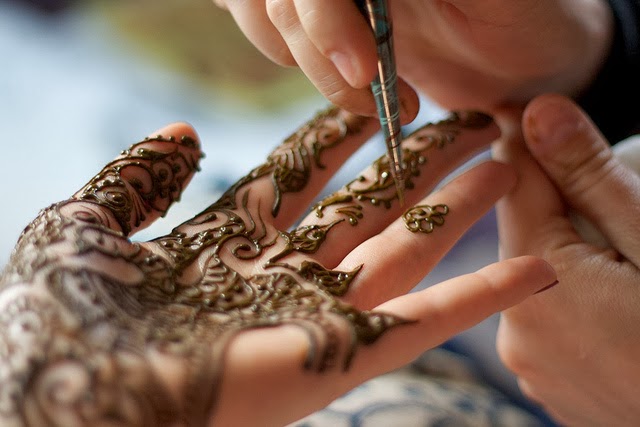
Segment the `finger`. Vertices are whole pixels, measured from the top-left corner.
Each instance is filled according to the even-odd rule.
[[[374,311],[388,313],[414,322],[397,328],[382,336],[375,346],[366,347],[361,350],[361,357],[356,358],[353,370],[361,369],[368,376],[374,376],[410,362],[425,350],[436,346],[452,336],[465,330],[495,313],[502,311],[521,302],[534,293],[548,286],[556,280],[556,273],[548,263],[537,257],[526,256],[503,261],[488,266],[476,272],[445,281],[422,291],[401,296],[377,307]]]
[[[383,231],[367,240],[347,255],[336,269],[342,271],[351,271],[364,264],[364,266],[351,284],[351,288],[345,296],[346,301],[362,309],[370,309],[383,302],[409,291],[416,286],[453,246],[469,227],[490,209],[497,200],[513,187],[516,180],[514,170],[506,165],[488,161],[476,167],[457,178],[438,191],[419,202],[420,206],[447,206],[446,215],[423,218],[423,221],[410,223],[412,217],[408,215],[398,219]],[[418,232],[411,232],[407,226],[411,226]],[[384,253],[380,254],[380,248],[384,248]]]
[[[351,87],[338,71],[333,62],[323,55],[309,38],[304,29],[294,6],[293,0],[270,0],[267,5],[267,10],[269,17],[282,36],[300,68],[322,94],[332,103],[356,114],[372,117],[376,115],[376,108],[372,93],[369,88],[355,89]],[[401,79],[398,83],[398,92],[401,109],[400,115],[402,123],[408,123],[417,115],[419,104],[418,98],[414,90]]]
[[[366,88],[374,78],[376,71],[377,58],[375,41],[371,29],[356,6],[354,2],[339,0],[294,0],[300,22],[309,39],[320,53],[333,62],[344,79],[354,88]]]
[[[466,160],[497,138],[499,131],[494,122],[487,116],[475,113],[458,113],[445,120],[427,125],[408,136],[403,142],[404,159],[406,164],[405,179],[406,188],[405,195],[406,206],[400,206],[395,188],[389,172],[389,164],[386,156],[382,157],[352,182],[342,189],[318,203],[309,216],[302,221],[301,225],[324,224],[342,221],[334,226],[321,249],[313,256],[316,261],[327,266],[335,266],[357,245],[380,232],[399,217],[406,208],[424,197],[447,175]]]
[[[617,159],[599,131],[583,111],[570,100],[558,95],[546,95],[535,99],[524,112],[523,126],[527,144],[533,155],[572,207],[592,221],[603,233],[610,243],[626,257],[637,264],[640,260],[640,178]]]
[[[220,397],[214,417],[219,424],[254,425],[260,420],[260,425],[284,425],[326,405],[345,392],[368,379],[406,364],[426,350],[494,313],[517,303],[555,280],[555,273],[548,264],[538,258],[525,257],[494,264],[475,273],[453,279],[420,292],[397,298],[379,307],[376,311],[389,313],[414,322],[395,326],[370,345],[359,347],[348,370],[330,369],[323,372],[322,376],[301,369],[312,350],[307,331],[297,326],[285,326],[246,331],[234,338],[225,355],[225,372],[220,389]],[[318,327],[326,328],[330,324],[337,329],[331,329],[335,336],[347,337],[352,334],[334,317],[335,322],[328,319]],[[270,395],[272,405],[260,404],[266,394]],[[236,411],[244,407],[255,407],[257,411]],[[284,384],[273,394],[274,383]],[[286,404],[289,411],[277,410]],[[311,389],[315,392],[311,395],[303,393]],[[256,350],[261,356],[256,364]]]
[[[519,111],[506,111],[498,115],[498,120],[501,126],[502,136],[493,147],[493,158],[512,165],[518,174],[518,180],[514,189],[497,203],[496,208],[501,257],[506,258],[527,254],[543,255],[546,250],[565,246],[572,243],[580,242],[580,237],[576,234],[566,216],[566,207],[553,184],[526,148],[520,126],[521,115]]]
[[[289,234],[283,231],[290,228],[337,170],[380,126],[375,120],[351,114],[334,106],[319,114],[296,131],[272,152],[264,163],[255,168],[228,189],[220,198],[206,209],[177,227],[168,235],[153,241],[180,257],[180,264],[188,265],[195,257],[204,259],[209,256],[207,248],[216,247],[215,251],[221,252],[229,266],[244,272],[253,265],[245,261],[259,256],[272,257],[279,253],[286,256],[293,248]],[[200,246],[199,250],[187,251],[190,255],[184,258],[181,249],[186,242],[194,242],[190,247]],[[238,244],[223,244],[233,238]]]
[[[212,0],[215,5],[220,8],[226,10],[228,10],[228,8],[226,4],[226,0]]]
[[[233,0],[225,3],[226,7],[233,17],[238,26],[248,39],[261,53],[274,62],[283,66],[295,66],[296,62],[289,50],[289,48],[280,34],[274,26],[268,16],[265,4],[265,0]]]
[[[176,123],[159,130],[152,135],[133,145],[110,163],[87,184],[72,196],[72,200],[83,202],[65,205],[60,209],[63,214],[99,223],[112,229],[128,235],[148,226],[156,219],[165,214],[173,202],[179,200],[181,193],[198,169],[199,161],[202,155],[196,133],[187,123]]]
[[[294,221],[298,220],[311,202],[347,159],[380,128],[376,120],[354,115],[333,106],[317,115],[283,141],[269,156],[264,164],[256,168],[246,177],[240,181],[242,187],[250,190],[254,196],[258,196],[262,214],[265,220],[281,230],[289,228]]]

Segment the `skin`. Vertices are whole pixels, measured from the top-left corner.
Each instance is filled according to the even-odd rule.
[[[637,177],[617,163],[599,134],[580,112],[583,126],[577,137],[553,146],[533,130],[536,119],[563,132],[568,122],[552,121],[541,114],[553,101],[574,112],[576,107],[554,96],[537,99],[522,112],[530,100],[541,94],[553,92],[576,99],[593,81],[609,52],[612,40],[613,22],[608,3],[603,0],[492,0],[479,2],[464,0],[389,0],[395,26],[396,58],[400,76],[415,90],[447,108],[474,108],[503,115],[505,107],[517,108],[503,124],[507,135],[496,150],[496,158],[513,164],[519,175],[518,186],[498,207],[502,256],[541,255],[560,271],[560,285],[503,314],[497,347],[506,365],[518,375],[523,392],[540,403],[564,425],[629,425],[638,419],[638,355],[636,327],[640,304],[637,289]],[[227,7],[249,39],[268,56],[280,64],[299,67],[325,96],[353,111],[373,115],[373,103],[367,99],[366,85],[376,71],[373,43],[349,2],[325,0],[217,0]],[[572,228],[569,211],[586,216],[610,242],[606,249],[585,240]],[[406,120],[416,108],[408,89],[401,89]]]
[[[313,209],[296,228],[291,228],[339,166],[377,130],[375,121],[332,108],[300,128],[218,200],[168,234],[143,243],[128,238],[166,212],[196,172],[201,153],[196,133],[186,124],[172,124],[126,150],[68,200],[46,208],[24,231],[0,280],[0,421],[6,426],[181,425],[284,425],[311,413],[366,380],[403,365],[424,351],[497,312],[518,303],[557,279],[550,265],[536,256],[511,259],[415,293],[406,294],[443,257],[461,235],[515,184],[515,172],[507,165],[489,161],[467,172],[432,194],[428,194],[446,174],[498,137],[498,127],[490,120],[468,120],[476,116],[463,113],[441,123],[427,125],[405,140],[405,149],[430,161],[417,164],[407,202],[449,208],[445,218],[431,234],[408,232],[393,186],[384,184],[384,161],[379,161],[341,191],[353,199],[343,203],[327,203],[321,218]],[[362,214],[355,225],[341,209],[349,206]]]
[[[612,15],[605,0],[489,0],[480,2],[468,0],[388,0],[393,22],[402,116],[405,123],[413,119],[419,107],[415,92],[425,95],[446,109],[475,109],[489,112],[508,104],[524,104],[534,96],[552,91],[576,97],[587,87],[597,73],[610,47],[612,36]],[[353,2],[341,0],[213,0],[217,4],[228,9],[247,38],[271,60],[285,66],[298,66],[325,97],[335,104],[359,114],[375,116],[375,107],[368,85],[376,74],[376,57],[375,42],[369,28]]]
[[[553,265],[558,273],[559,284],[552,289],[505,311],[501,317],[497,344],[502,360],[518,377],[522,391],[541,405],[563,425],[596,426],[610,425],[625,426],[636,425],[640,415],[640,406],[637,397],[640,392],[640,333],[637,327],[640,320],[639,265],[640,177],[617,159],[602,136],[589,119],[571,100],[558,95],[544,95],[533,100],[526,108],[521,123],[519,113],[505,118],[506,137],[495,147],[496,157],[513,165],[519,172],[520,178],[515,188],[497,206],[502,258],[529,254],[541,256]],[[576,214],[585,218],[604,236],[602,240],[588,239],[577,232],[572,221]]]

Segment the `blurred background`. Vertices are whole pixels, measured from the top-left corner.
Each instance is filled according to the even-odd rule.
[[[327,103],[298,69],[283,69],[264,58],[243,36],[227,12],[219,10],[208,0],[0,0],[0,53],[4,61],[0,70],[0,129],[4,137],[0,157],[0,198],[3,202],[0,225],[0,265],[4,265],[21,230],[44,206],[69,197],[122,149],[174,120],[190,122],[199,134],[207,156],[202,163],[202,172],[196,176],[178,204],[173,207],[167,217],[135,237],[142,240],[170,230],[174,225],[206,207],[222,191],[251,168],[261,163],[271,149]],[[419,286],[423,287],[479,268],[498,259],[494,212],[490,211]],[[514,381],[496,361],[494,344],[497,315],[445,345],[479,361],[478,370],[499,388],[519,400]],[[327,193],[349,179],[385,149],[379,136],[361,149],[327,188]],[[415,126],[440,118],[444,113],[425,99]]]

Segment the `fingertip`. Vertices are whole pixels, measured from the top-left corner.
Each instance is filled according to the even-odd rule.
[[[522,124],[526,142],[532,152],[537,155],[545,157],[553,155],[562,149],[563,145],[570,143],[580,134],[586,130],[588,125],[587,118],[577,105],[572,100],[557,94],[545,94],[536,98],[525,108]]]
[[[407,83],[403,80],[399,78],[398,85],[398,92],[400,108],[400,118],[402,125],[410,124],[417,117],[420,107],[420,100],[415,90]]]
[[[200,139],[194,127],[190,123],[186,122],[174,122],[163,127],[153,132],[149,136],[151,137],[157,135],[175,135],[185,136],[190,138],[199,143]]]
[[[548,286],[557,280],[557,274],[554,268],[542,258],[530,255],[524,255],[499,262],[489,265],[477,271],[478,276],[486,278],[486,283],[490,284],[492,296],[497,304],[501,306],[501,311],[518,303],[533,294]]]
[[[557,280],[557,273],[554,267],[548,262],[541,257],[530,255],[524,255],[513,259],[513,260],[519,264],[522,269],[538,282],[541,286],[545,286]]]
[[[191,156],[195,156],[197,158],[202,158],[204,155],[201,148],[200,139],[194,127],[189,122],[174,122],[158,129],[147,136],[145,140],[152,140],[157,139],[164,140],[178,144],[180,150],[184,152],[188,151],[192,153]],[[171,150],[170,145],[165,148]],[[162,149],[159,145],[155,148]],[[199,167],[195,170],[198,171]]]

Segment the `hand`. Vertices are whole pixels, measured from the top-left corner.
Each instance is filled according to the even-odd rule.
[[[235,184],[219,200],[166,235],[147,242],[133,242],[126,238],[165,213],[197,170],[201,151],[194,131],[186,124],[171,125],[125,151],[70,199],[47,208],[25,230],[0,281],[0,419],[3,425],[88,426],[102,424],[135,426],[202,425],[283,425],[318,409],[365,380],[405,364],[423,352],[495,312],[514,305],[555,280],[555,272],[541,258],[527,257],[502,262],[417,293],[405,295],[442,258],[464,231],[515,183],[512,168],[495,162],[484,163],[424,198],[449,171],[496,138],[499,130],[488,116],[466,112],[419,130],[404,141],[408,185],[407,202],[427,205],[401,213],[385,156],[340,191],[319,202],[296,228],[290,228],[336,170],[377,128],[375,121],[332,108],[314,119],[276,148],[266,161]]]
[[[394,28],[394,41],[400,82],[399,94],[403,110],[402,120],[406,123],[415,117],[418,107],[414,89],[448,109],[476,109],[489,112],[504,104],[523,103],[540,93],[558,91],[571,96],[577,95],[588,86],[606,57],[612,40],[613,20],[607,2],[603,0],[491,0],[482,2],[463,0],[389,0]],[[227,8],[250,41],[268,57],[279,64],[289,66],[298,65],[322,94],[334,103],[358,114],[375,116],[375,106],[368,85],[376,74],[376,50],[372,32],[352,1],[338,0],[214,0],[216,4]]]
[[[636,425],[640,415],[640,368],[638,364],[640,357],[640,295],[638,287],[640,280],[640,234],[638,226],[640,215],[640,178],[616,159],[598,131],[582,111],[569,100],[558,95],[544,95],[532,101],[526,109],[522,121],[525,147],[516,131],[496,148],[497,157],[512,164],[520,174],[517,187],[497,205],[501,249],[505,258],[527,254],[542,256],[557,269],[559,285],[502,313],[498,336],[498,350],[506,366],[517,374],[522,392],[539,402],[562,424],[583,426]],[[607,238],[607,246],[589,243],[577,232],[571,222],[576,212],[586,218]]]

